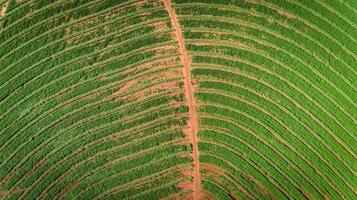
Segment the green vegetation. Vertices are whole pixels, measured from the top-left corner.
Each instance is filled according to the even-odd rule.
[[[239,192],[236,188],[226,188],[227,195],[234,193],[243,198],[274,199],[355,199],[356,194],[354,189],[357,185],[356,172],[356,119],[357,115],[356,102],[357,77],[356,72],[357,33],[355,19],[349,18],[335,8],[351,10],[336,1],[265,1],[181,1],[175,6],[184,30],[187,45],[193,58],[192,71],[195,78],[200,81],[196,93],[200,108],[199,113],[201,117],[200,146],[201,162],[219,166],[229,174],[229,182],[243,184]],[[222,183],[211,179],[203,186],[212,193],[216,193]],[[255,183],[264,187],[252,187],[245,182],[253,182],[246,177],[241,180],[244,173],[248,174]],[[232,166],[236,167],[239,171],[232,171]],[[227,161],[228,166],[219,163]],[[228,197],[222,195],[218,197],[224,199]]]
[[[9,1],[5,16],[2,20],[0,50],[1,57],[0,82],[0,164],[1,196],[10,199],[48,199],[63,198],[67,199],[104,197],[129,198],[134,194],[138,196],[146,194],[153,198],[165,197],[178,191],[177,184],[187,179],[179,172],[190,167],[189,144],[183,143],[184,135],[181,129],[187,118],[187,108],[182,97],[183,89],[179,85],[182,75],[178,73],[174,76],[163,76],[180,70],[175,44],[170,35],[170,22],[167,14],[161,3],[152,1],[145,3],[134,1],[36,1],[30,0],[18,4],[14,1]],[[173,88],[165,87],[154,89],[163,84],[171,84]],[[137,81],[133,88],[129,83],[137,80],[147,80],[143,82]],[[158,30],[156,23],[164,25],[162,29]],[[161,46],[169,46],[174,48],[165,49]]]
[[[190,113],[185,93],[182,56],[168,11],[162,0],[0,0],[0,199],[183,199],[192,195],[192,189],[183,186],[196,177],[185,172],[193,171],[192,145],[187,132]],[[190,71],[199,121],[198,144],[201,196],[217,199],[334,199],[351,200],[357,197],[357,1],[347,0],[172,0],[172,7],[176,12],[190,60]]]

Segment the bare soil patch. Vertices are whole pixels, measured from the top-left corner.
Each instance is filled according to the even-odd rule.
[[[75,180],[66,185],[60,193],[60,197],[61,196],[65,193],[73,188],[77,185],[78,185],[79,181],[80,180]]]
[[[6,15],[6,12],[8,7],[9,1],[6,1],[6,2],[2,4],[0,12],[0,17],[2,17]]]
[[[314,199],[308,191],[307,191],[303,188],[299,188],[300,192],[304,195],[306,199],[311,200],[313,200]]]
[[[168,28],[168,27],[165,22],[161,21],[159,22],[153,23],[154,28],[156,32],[161,32],[169,29]]]
[[[176,81],[172,81],[162,82],[163,79],[167,79],[172,78],[177,76],[179,72],[176,70],[162,70],[162,71],[141,77],[139,79],[135,79],[131,80],[122,86],[115,92],[111,96],[115,97],[118,96],[120,97],[113,99],[116,101],[122,99],[129,99],[133,100],[137,99],[141,99],[151,94],[159,92],[165,90],[169,90],[173,92],[176,92],[180,90],[179,83]],[[151,86],[146,86],[149,84]]]
[[[8,195],[16,193],[21,193],[26,191],[26,188],[15,188],[11,190],[8,190],[0,191],[0,198],[3,197],[5,197],[5,199]]]
[[[12,171],[6,175],[0,182],[0,186],[1,184],[5,184],[16,174],[14,173],[16,172]]]
[[[35,174],[33,173],[37,170],[42,166],[44,166],[42,165],[46,163],[42,160],[39,160],[32,168],[32,169],[28,174],[27,176],[32,176],[30,175]]]

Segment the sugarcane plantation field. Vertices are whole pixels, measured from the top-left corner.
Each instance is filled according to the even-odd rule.
[[[174,200],[230,200],[353,200],[357,199],[357,1],[353,0],[0,0],[0,200],[66,199]]]

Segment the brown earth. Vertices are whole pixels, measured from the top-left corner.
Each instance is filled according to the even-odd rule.
[[[313,200],[314,199],[308,191],[307,191],[303,188],[299,188],[300,192],[304,195],[306,199],[311,200]]]
[[[0,191],[0,196],[1,198],[4,197],[6,198],[8,195],[16,193],[21,193],[26,191],[26,188],[15,188],[11,190]]]
[[[60,195],[61,196],[73,188],[78,185],[79,181],[80,180],[74,180],[68,184],[61,190]]]
[[[179,73],[174,70],[168,70],[164,71],[164,70],[158,73],[154,74],[147,75],[140,78],[140,80],[136,79],[131,80],[129,81],[118,89],[113,93],[111,95],[112,97],[116,97],[113,101],[116,101],[120,99],[141,99],[150,94],[157,93],[161,90],[169,90],[175,92],[176,92],[180,90],[178,81],[161,82],[160,84],[160,80],[167,77],[174,77]],[[150,81],[154,84],[150,86],[145,88],[139,89],[134,89],[144,86],[145,83],[142,80]],[[136,90],[134,93],[126,94],[126,93],[130,92],[131,89]],[[123,94],[125,95],[120,95]]]
[[[164,23],[166,22],[160,21],[153,24],[153,25],[155,29],[155,31],[160,32],[167,30],[168,30],[168,28],[166,24]]]
[[[201,188],[200,171],[200,167],[198,149],[198,140],[197,136],[198,126],[198,120],[195,101],[191,79],[190,74],[190,62],[183,38],[182,32],[175,12],[171,4],[171,0],[164,0],[164,5],[169,15],[172,25],[174,29],[175,38],[177,41],[180,54],[180,59],[183,66],[182,70],[184,78],[184,84],[185,96],[188,104],[189,110],[188,128],[187,133],[191,141],[192,145],[193,169],[193,180],[192,187],[190,187],[193,192],[193,199],[197,200],[200,198]]]

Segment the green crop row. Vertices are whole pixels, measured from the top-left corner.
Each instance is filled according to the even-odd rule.
[[[175,47],[175,42],[170,32],[170,21],[162,3],[158,1],[139,2],[135,1],[29,1],[17,3],[11,0],[6,17],[2,19],[0,43],[1,48],[0,109],[0,179],[5,181],[1,183],[0,191],[5,192],[8,199],[59,198],[129,198],[133,197],[154,199],[167,196],[181,191],[176,185],[186,180],[180,171],[191,165],[190,146],[184,143],[185,136],[181,129],[187,122],[188,107],[184,103],[182,74],[166,76],[180,68],[177,49],[164,49],[168,46]],[[138,81],[136,85],[120,93],[117,92],[136,80],[147,78],[147,82]],[[26,188],[26,191],[17,191],[13,188]],[[165,84],[174,86],[169,89]]]

